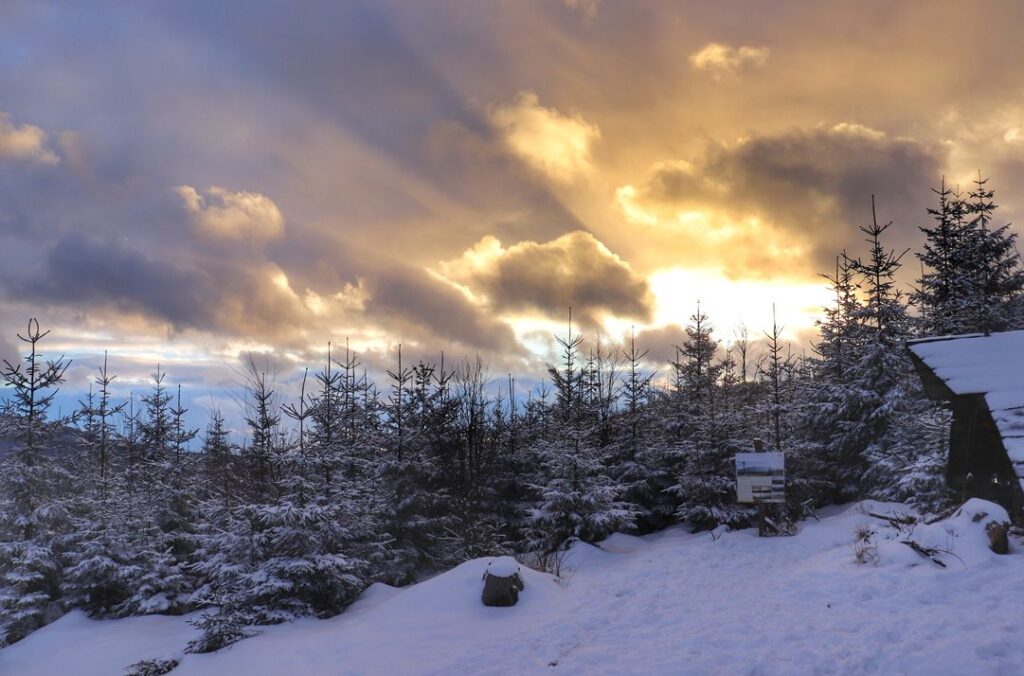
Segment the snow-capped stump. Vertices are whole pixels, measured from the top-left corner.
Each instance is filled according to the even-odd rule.
[[[912,534],[912,540],[923,549],[929,550],[938,555],[953,555],[965,566],[977,564],[991,557],[992,553],[1005,554],[1009,551],[1007,535],[1010,521],[1008,512],[998,504],[978,498],[972,498],[966,502],[950,516],[915,529]],[[915,551],[922,552],[915,547]]]
[[[989,549],[998,554],[1007,554],[1009,550],[1008,543],[1008,532],[1010,524],[1010,519],[1007,511],[1001,506],[991,502],[976,498],[971,498],[953,514],[953,519],[971,523],[983,527],[988,540]]]
[[[520,571],[519,565],[513,557],[504,556],[492,560],[488,565],[483,575],[484,584],[482,594],[482,601],[485,606],[498,607],[507,607],[515,605],[518,601],[519,592],[524,589],[524,583]]]

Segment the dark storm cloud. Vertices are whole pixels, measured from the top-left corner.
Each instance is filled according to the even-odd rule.
[[[117,240],[70,234],[58,240],[50,250],[38,271],[27,279],[7,280],[9,292],[13,295],[44,304],[80,308],[94,307],[144,315],[180,329],[216,330],[235,335],[266,336],[285,336],[288,326],[298,319],[296,301],[274,280],[273,271],[247,261],[194,257],[187,263],[178,264],[146,254]]]
[[[736,220],[755,215],[775,229],[785,241],[807,242],[814,265],[823,270],[841,249],[859,253],[863,236],[857,228],[871,221],[871,196],[876,194],[881,222],[895,221],[889,236],[889,245],[899,248],[917,243],[917,225],[924,224],[931,199],[930,187],[940,182],[944,153],[939,147],[904,138],[891,138],[882,133],[856,125],[842,124],[769,136],[753,136],[733,145],[716,144],[697,163],[667,162],[654,168],[636,195],[635,204],[669,219],[681,211],[711,207],[724,210]],[[744,261],[756,267],[758,253],[765,253],[761,263],[774,267],[787,261],[771,260],[764,248],[765,242],[754,236],[738,244],[751,250]]]
[[[636,333],[634,338],[636,347],[639,352],[648,351],[645,361],[660,370],[663,375],[668,366],[669,360],[675,360],[677,356],[676,346],[683,346],[686,341],[686,335],[684,329],[677,325],[672,324],[661,327],[647,329]],[[628,346],[630,337],[626,335],[624,344]]]
[[[98,303],[133,312],[149,312],[176,325],[195,325],[208,319],[202,300],[201,280],[189,272],[163,260],[154,260],[116,240],[103,241],[88,236],[72,234],[59,240],[50,250],[37,278],[16,282],[15,292],[39,301],[78,304]]]
[[[835,219],[847,226],[864,223],[870,196],[876,194],[889,205],[899,205],[903,223],[920,220],[922,210],[918,207],[928,200],[928,188],[935,184],[942,171],[941,150],[910,139],[894,138],[857,126],[840,125],[827,129],[819,129],[775,137],[753,138],[732,150],[719,151],[706,168],[709,174],[721,178],[729,184],[731,197],[755,207],[762,207],[795,232],[811,230],[827,241],[835,230]],[[909,213],[903,212],[908,206],[913,210]]]
[[[439,337],[454,340],[467,347],[486,350],[520,351],[510,327],[473,305],[455,288],[420,269],[391,269],[370,283],[370,297],[364,308],[367,317],[381,319],[397,330],[410,332],[415,336]]]
[[[563,318],[570,307],[583,322],[592,324],[600,313],[648,321],[652,310],[653,300],[647,281],[588,232],[576,231],[545,243],[525,241],[503,249],[495,238],[486,238],[460,259],[444,264],[444,272],[486,300],[490,307],[499,312],[526,313],[539,312],[551,318]]]

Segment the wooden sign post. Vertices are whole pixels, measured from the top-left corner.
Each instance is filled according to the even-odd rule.
[[[769,505],[785,503],[785,458],[783,452],[758,452],[756,453],[739,453],[735,455],[737,482],[737,501],[742,503],[759,505],[759,535],[782,534],[783,530],[769,517]]]

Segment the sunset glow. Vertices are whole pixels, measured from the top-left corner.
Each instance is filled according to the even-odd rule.
[[[631,331],[678,337],[699,301],[726,342],[742,324],[759,337],[776,314],[795,350],[806,350],[827,297],[820,277],[843,249],[858,255],[873,193],[896,248],[915,245],[933,187],[943,180],[962,187],[982,169],[998,187],[1020,183],[1024,140],[1018,69],[1007,67],[1019,42],[1007,33],[1022,18],[1016,5],[993,5],[985,33],[971,30],[973,8],[957,5],[782,3],[747,5],[742,15],[709,3],[515,2],[486,7],[472,3],[331,3],[300,14],[259,2],[244,12],[220,11],[207,3],[51,5],[18,2],[3,9],[0,24],[0,246],[7,254],[0,307],[0,353],[13,355],[13,336],[30,314],[38,314],[86,373],[107,349],[126,378],[143,380],[156,364],[201,354],[223,371],[252,349],[295,369],[348,338],[375,370],[386,368],[400,343],[423,354],[480,355],[495,371],[524,370],[538,375],[571,306],[578,331],[615,342]],[[1016,222],[1024,206],[1007,190],[999,214]],[[219,376],[197,373],[188,387],[216,389]]]

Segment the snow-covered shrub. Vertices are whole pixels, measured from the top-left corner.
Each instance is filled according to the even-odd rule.
[[[854,561],[859,564],[866,564],[877,565],[880,561],[877,544],[871,539],[876,535],[876,531],[865,523],[857,528],[853,545]]]
[[[169,673],[179,665],[179,660],[174,658],[160,658],[152,659],[142,660],[133,664],[126,668],[125,676],[161,676]]]
[[[185,648],[187,653],[206,653],[215,651],[239,641],[260,634],[251,626],[255,621],[251,616],[242,610],[234,607],[224,606],[202,613],[197,619],[189,620],[191,624],[202,632],[200,636],[190,641]]]

